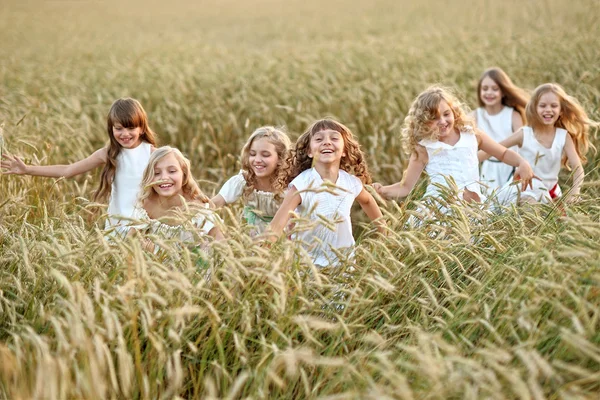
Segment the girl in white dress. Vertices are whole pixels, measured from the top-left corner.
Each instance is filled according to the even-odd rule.
[[[583,108],[576,99],[569,96],[559,84],[547,83],[536,88],[526,108],[526,115],[529,126],[524,126],[500,144],[507,146],[518,146],[518,153],[531,164],[535,175],[531,189],[519,191],[515,188],[509,192],[507,201],[534,202],[548,203],[562,195],[562,191],[558,183],[558,176],[561,165],[565,165],[567,161],[573,173],[573,186],[566,196],[565,201],[569,202],[577,199],[584,179],[584,171],[582,166],[587,160],[585,156],[591,144],[589,140],[589,127],[599,125],[590,120]],[[481,151],[479,156],[481,160],[490,156]]]
[[[352,204],[357,201],[370,219],[376,222],[380,230],[383,230],[382,214],[372,195],[364,189],[363,185],[371,182],[364,155],[350,130],[340,123],[331,119],[323,119],[315,122],[299,137],[292,153],[292,163],[289,177],[290,183],[288,192],[270,225],[271,239],[276,240],[282,233],[290,217],[290,212],[295,209],[299,215],[308,219],[307,225],[300,222],[294,227],[293,239],[301,240],[315,265],[322,267],[338,263],[340,255],[347,257],[352,256],[352,247],[355,243],[352,233],[350,214]]]
[[[140,232],[146,235],[153,235],[162,239],[174,239],[184,244],[204,244],[203,238],[208,235],[216,239],[222,239],[223,235],[217,225],[218,218],[209,207],[209,200],[200,190],[190,171],[190,162],[178,149],[166,146],[157,149],[152,155],[143,176],[139,198],[135,208],[133,218],[142,223],[133,225],[130,231],[130,235]],[[146,249],[157,252],[160,248],[145,235],[145,245]]]
[[[495,142],[486,134],[475,129],[464,111],[460,102],[448,89],[434,86],[421,93],[412,104],[404,123],[403,131],[410,155],[409,163],[401,182],[387,186],[376,183],[374,187],[381,196],[387,199],[406,197],[413,189],[424,169],[431,179],[424,197],[443,212],[447,211],[437,204],[441,187],[450,188],[453,180],[456,185],[456,198],[469,202],[480,202],[485,199],[480,189],[477,153],[477,148],[482,148],[503,162],[520,168],[524,186],[530,183],[533,173],[528,163],[515,152],[504,147]]]
[[[516,86],[502,69],[495,67],[486,70],[479,80],[477,88],[479,106],[473,113],[477,127],[497,142],[501,142],[523,126],[525,118],[525,109],[529,96],[524,90]],[[482,163],[480,173],[481,181],[490,192],[499,188],[511,181],[514,171],[513,167],[501,162],[495,158],[490,158]]]
[[[121,226],[125,222],[118,217],[131,218],[138,194],[142,175],[156,143],[156,135],[149,127],[146,113],[141,105],[137,100],[129,98],[122,98],[117,100],[112,104],[107,117],[107,131],[110,143],[84,159],[68,165],[57,165],[37,166],[27,165],[18,157],[5,154],[2,158],[1,167],[4,173],[28,175],[58,178],[64,177],[68,178],[83,174],[104,164],[100,185],[94,195],[94,200],[98,201],[109,197],[107,228]]]
[[[236,202],[241,198],[244,206],[243,213],[243,218],[252,228],[250,234],[254,236],[263,232],[273,218],[283,199],[286,186],[288,155],[291,146],[291,142],[287,134],[280,129],[269,126],[259,127],[254,131],[242,149],[241,156],[242,170],[226,182],[217,195],[210,199],[215,206],[219,207]]]

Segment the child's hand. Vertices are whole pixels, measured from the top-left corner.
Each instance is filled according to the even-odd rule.
[[[519,165],[515,173],[515,179],[520,179],[522,183],[521,190],[524,191],[526,190],[528,186],[533,189],[532,182],[533,178],[540,179],[534,175],[533,171],[530,165],[527,161],[523,160]]]
[[[570,194],[565,198],[564,202],[571,205],[574,204],[579,203],[582,199],[580,194]]]
[[[16,156],[12,156],[8,154],[4,154],[0,163],[1,168],[3,173],[8,174],[17,174],[19,175],[26,174],[27,170],[27,166],[20,158]]]
[[[373,183],[372,186],[375,191],[383,198],[387,200],[389,200],[389,195],[383,185],[379,183]]]

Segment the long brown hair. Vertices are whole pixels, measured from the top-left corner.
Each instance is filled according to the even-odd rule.
[[[529,99],[529,94],[523,89],[515,85],[507,74],[500,67],[493,67],[484,71],[478,82],[477,91],[478,103],[480,107],[484,107],[485,105],[481,98],[481,93],[482,81],[487,77],[493,80],[499,87],[502,93],[502,97],[501,101],[503,105],[514,108],[521,116],[525,125],[526,121],[526,113],[525,111],[526,105]]]
[[[140,139],[156,147],[156,134],[150,129],[146,112],[137,100],[130,98],[120,98],[113,103],[107,116],[107,132],[110,142],[108,146],[107,157],[107,161],[102,171],[100,185],[94,195],[94,200],[106,199],[110,195],[117,165],[117,158],[120,153],[122,148],[114,136],[113,128],[116,123],[126,128],[135,128],[139,127],[141,131]]]
[[[278,159],[277,167],[270,179],[273,192],[276,198],[281,198],[287,186],[286,178],[288,173],[289,151],[291,146],[291,142],[288,136],[283,130],[270,126],[264,126],[255,130],[245,144],[241,152],[241,165],[244,177],[246,181],[246,186],[244,189],[244,197],[249,196],[253,191],[257,182],[255,173],[249,162],[249,154],[253,143],[257,140],[264,138],[275,147]]]
[[[339,132],[344,140],[344,151],[346,156],[341,159],[340,168],[348,173],[353,175],[360,179],[365,184],[370,184],[372,181],[364,155],[359,144],[350,130],[342,124],[330,118],[326,118],[315,121],[297,140],[294,148],[290,156],[290,163],[291,167],[288,179],[288,183],[305,170],[311,168],[313,159],[309,157],[310,143],[312,137],[317,133],[324,130],[333,130]]]
[[[598,128],[599,124],[588,117],[584,109],[580,104],[577,99],[567,94],[561,86],[555,83],[547,83],[539,86],[535,89],[530,100],[527,105],[526,109],[527,119],[530,125],[534,130],[544,125],[537,111],[537,107],[542,96],[546,93],[551,92],[555,94],[559,99],[561,110],[560,115],[554,126],[564,129],[569,133],[574,143],[576,151],[582,163],[587,162],[586,154],[590,147],[595,150],[595,146],[589,141],[589,134],[590,126]],[[563,164],[566,165],[566,157],[563,157]]]
[[[148,198],[157,196],[152,184],[154,177],[154,169],[159,161],[168,155],[173,154],[178,162],[182,171],[183,176],[182,181],[182,187],[183,197],[188,201],[198,200],[204,203],[208,203],[209,199],[201,190],[192,175],[191,170],[190,161],[176,148],[168,146],[162,146],[153,152],[145,169],[142,179],[140,193],[138,197],[138,201],[141,205]]]

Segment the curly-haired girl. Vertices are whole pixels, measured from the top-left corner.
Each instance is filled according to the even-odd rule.
[[[283,199],[288,171],[287,162],[291,141],[285,132],[271,126],[263,126],[254,131],[242,149],[241,156],[242,169],[239,174],[232,177],[225,183],[217,195],[210,200],[218,207],[233,203],[242,198],[244,206],[243,216],[247,223],[253,227],[252,235],[262,233],[277,211]]]
[[[315,265],[324,266],[335,264],[341,254],[351,255],[354,243],[350,215],[351,207],[356,199],[371,220],[381,219],[382,214],[372,195],[365,190],[363,185],[371,182],[364,155],[352,133],[346,126],[332,119],[322,119],[313,123],[298,139],[291,156],[291,166],[289,190],[285,197],[281,206],[270,225],[271,232],[277,237],[282,233],[290,217],[290,212],[297,208],[298,213],[310,219],[309,229],[294,234],[292,238],[301,240],[306,247]],[[379,220],[377,225],[382,229],[383,221]],[[300,231],[300,227],[296,227],[294,231]]]
[[[433,86],[421,93],[412,104],[404,123],[403,131],[410,156],[409,162],[402,181],[385,187],[377,183],[372,185],[383,198],[406,197],[414,187],[423,170],[429,175],[430,182],[425,195],[435,198],[439,195],[440,187],[448,187],[447,177],[453,178],[458,188],[458,196],[468,202],[472,201],[481,202],[483,197],[480,189],[477,150],[480,148],[505,163],[519,168],[523,188],[530,184],[533,174],[531,167],[521,156],[494,141],[485,133],[475,130],[472,122],[467,116],[460,102],[449,90],[438,86]]]

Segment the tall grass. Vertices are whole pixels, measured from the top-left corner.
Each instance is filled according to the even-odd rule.
[[[358,240],[356,258],[335,270],[315,270],[298,244],[283,241],[268,249],[256,245],[235,226],[228,228],[229,240],[216,244],[208,268],[200,267],[199,256],[168,241],[159,255],[145,254],[136,241],[110,246],[102,238],[98,206],[87,200],[98,181],[97,173],[71,180],[0,176],[0,396],[6,398],[463,398],[596,398],[600,390],[600,224],[598,154],[589,157],[583,202],[565,209],[542,206],[493,214],[457,207],[453,216],[412,228],[407,222],[415,212],[418,195],[401,204],[384,205],[390,233],[383,239],[355,218]],[[106,142],[105,117],[112,100],[123,95],[140,99],[161,142],[178,146],[189,156],[204,191],[210,194],[239,169],[237,155],[249,132],[263,124],[285,125],[294,137],[315,118],[333,114],[358,135],[376,181],[399,181],[405,158],[401,151],[400,125],[413,97],[431,83],[451,84],[474,106],[476,80],[486,67],[499,64],[518,84],[529,89],[547,81],[557,81],[584,104],[593,119],[600,120],[599,9],[594,1],[570,2],[394,2],[389,0],[336,2],[258,0],[250,3],[233,0],[190,2],[18,2],[9,0],[0,15],[3,44],[0,49],[0,115],[6,148],[34,163],[65,163],[84,157]]]

